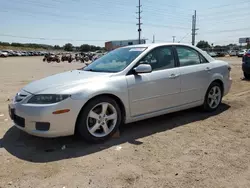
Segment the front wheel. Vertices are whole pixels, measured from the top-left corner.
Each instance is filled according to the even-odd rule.
[[[222,89],[220,84],[216,82],[213,82],[209,87],[206,94],[204,101],[203,108],[204,110],[210,112],[214,111],[218,108],[221,103],[222,97],[223,94]]]
[[[83,110],[80,114],[77,121],[76,128],[77,133],[84,139],[89,142],[94,143],[99,143],[104,141],[110,138],[118,129],[121,123],[121,111],[116,101],[109,97],[100,97],[95,99],[94,99],[87,103]]]
[[[250,74],[248,74],[244,72],[244,75],[245,79],[250,80]]]

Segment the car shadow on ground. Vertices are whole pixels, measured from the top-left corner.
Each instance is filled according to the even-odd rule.
[[[210,117],[215,116],[229,109],[231,107],[226,104],[222,104],[216,112],[208,113],[201,112],[196,108],[175,113],[165,115],[157,117],[134,123],[128,124],[123,127],[121,131],[121,136],[118,138],[114,138],[102,144],[88,144],[80,140],[77,140],[74,136],[68,137],[54,138],[52,139],[35,137],[27,134],[13,126],[6,133],[0,141],[0,148],[2,147],[6,149],[9,153],[18,158],[27,161],[33,162],[42,163],[61,160],[71,158],[81,157],[87,155],[98,152],[117,145],[128,142],[132,144],[138,145],[143,143],[137,140],[138,139],[152,135],[156,133],[162,132],[197,121],[204,120]]]

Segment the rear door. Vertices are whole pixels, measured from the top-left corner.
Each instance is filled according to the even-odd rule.
[[[179,66],[180,66],[180,71],[181,91],[180,95],[182,105],[183,104],[187,104],[200,101],[204,98],[205,94],[211,79],[211,70],[212,66],[211,65],[199,52],[192,48],[187,46],[177,46],[176,44],[175,48],[177,53]]]

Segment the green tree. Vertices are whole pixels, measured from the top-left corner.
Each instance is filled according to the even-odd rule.
[[[0,45],[5,46],[10,46],[10,43],[6,42],[0,42]]]
[[[73,51],[73,45],[70,43],[68,43],[64,45],[64,50],[67,51]]]
[[[211,47],[207,41],[204,41],[202,40],[198,42],[196,46],[199,48],[204,49],[211,48]]]
[[[250,49],[250,43],[248,43],[246,47],[248,49]]]
[[[86,44],[84,44],[80,46],[80,51],[83,52],[87,52],[91,50],[90,45]]]
[[[56,50],[58,50],[62,48],[58,45],[55,45],[53,48]]]

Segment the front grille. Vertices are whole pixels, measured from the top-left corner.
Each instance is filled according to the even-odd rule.
[[[15,124],[21,127],[25,127],[25,119],[21,117],[14,114],[14,115],[13,119]]]

